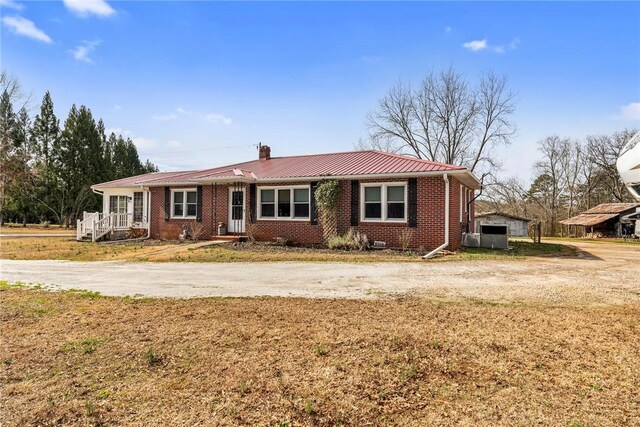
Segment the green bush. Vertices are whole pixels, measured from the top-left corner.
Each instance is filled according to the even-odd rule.
[[[370,245],[368,237],[364,234],[356,231],[350,230],[344,235],[338,235],[330,238],[327,242],[327,246],[331,249],[356,250],[363,251],[369,249]]]

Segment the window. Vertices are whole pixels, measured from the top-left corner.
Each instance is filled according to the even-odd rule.
[[[362,184],[361,192],[362,196],[362,221],[394,221],[401,222],[406,221],[406,207],[407,187],[405,183],[385,183],[383,184]]]
[[[109,212],[112,213],[127,213],[127,207],[128,197],[124,195],[110,195]]]
[[[260,190],[260,197],[261,201],[260,205],[261,213],[261,217],[266,218],[271,218],[275,217],[275,190]]]
[[[395,186],[386,186],[387,196],[387,219],[398,220],[404,220],[405,216],[405,186],[401,185]]]
[[[143,192],[134,192],[133,205],[133,222],[143,222]]]
[[[194,189],[189,189],[187,190],[172,190],[172,218],[195,218],[197,211],[197,191]]]
[[[364,199],[365,207],[365,219],[382,219],[382,201],[381,197],[382,191],[382,187],[365,187],[365,195]]]
[[[308,186],[295,186],[293,187],[285,187],[263,188],[259,189],[259,219],[265,219],[304,220],[308,220],[310,216],[310,190]]]
[[[279,189],[278,192],[278,217],[291,217],[291,189]]]
[[[309,210],[310,212],[309,203],[309,189],[304,188],[302,189],[294,189],[294,218],[309,218]]]
[[[463,220],[464,206],[464,199],[463,201],[464,194],[464,190],[465,192],[463,185],[460,185],[460,191],[459,196],[460,194],[459,211],[460,221],[462,224]]]

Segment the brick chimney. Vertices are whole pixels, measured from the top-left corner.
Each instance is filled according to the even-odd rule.
[[[261,160],[269,160],[270,158],[271,150],[269,146],[260,144],[258,144],[259,158]]]

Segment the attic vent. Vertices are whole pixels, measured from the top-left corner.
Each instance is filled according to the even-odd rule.
[[[380,241],[374,241],[373,246],[374,249],[385,249],[386,247],[386,242]]]

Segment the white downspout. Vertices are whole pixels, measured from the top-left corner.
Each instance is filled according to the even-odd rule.
[[[443,244],[422,257],[422,259],[428,259],[432,257],[445,248],[449,245],[449,225],[450,219],[449,217],[450,205],[449,201],[450,189],[448,174],[444,172],[443,179],[445,183],[445,219],[444,230],[445,236]]]

